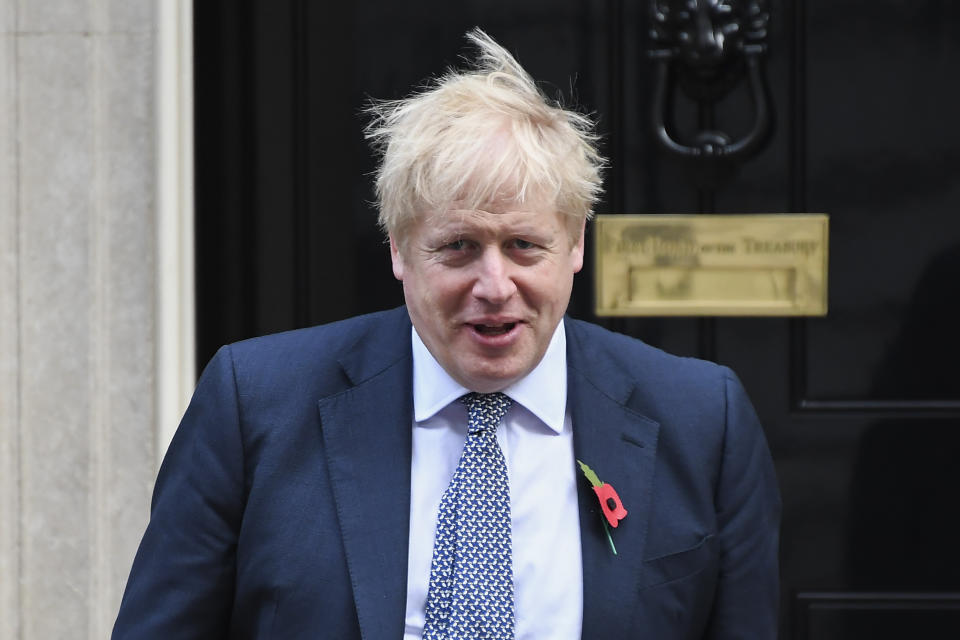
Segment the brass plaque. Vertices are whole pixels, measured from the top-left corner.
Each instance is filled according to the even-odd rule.
[[[827,311],[828,218],[823,214],[705,215],[598,215],[595,227],[596,255],[596,313],[600,316],[824,316]]]

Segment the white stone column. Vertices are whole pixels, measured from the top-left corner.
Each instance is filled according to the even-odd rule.
[[[19,346],[18,228],[17,152],[16,53],[16,39],[13,34],[15,18],[12,0],[0,0],[0,638],[19,638],[20,619],[19,614],[20,541],[19,498],[20,475],[19,462]]]
[[[162,431],[158,423],[158,292],[165,277],[159,270],[158,164],[157,53],[159,9],[155,0],[0,0],[0,639],[108,638],[132,559],[146,522]]]

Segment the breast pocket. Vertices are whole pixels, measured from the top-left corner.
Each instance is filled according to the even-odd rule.
[[[639,588],[643,590],[697,575],[706,572],[715,573],[718,562],[714,534],[707,534],[695,546],[673,553],[650,559],[643,562]]]

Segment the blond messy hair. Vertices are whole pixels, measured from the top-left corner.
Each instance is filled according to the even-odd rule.
[[[601,171],[605,163],[595,147],[596,139],[592,119],[549,101],[511,54],[478,27],[465,35],[480,50],[476,63],[465,71],[451,70],[406,99],[374,102],[367,110],[373,116],[365,134],[380,157],[375,183],[381,229],[399,240],[420,215],[444,213],[455,201],[459,209],[477,209],[489,204],[505,202],[520,204],[535,198],[546,198],[567,218],[572,240],[578,238],[583,221],[591,217],[601,190]]]

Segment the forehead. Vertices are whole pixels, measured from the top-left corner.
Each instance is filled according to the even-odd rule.
[[[552,208],[527,205],[486,205],[476,208],[462,208],[455,206],[440,212],[424,216],[416,226],[423,232],[428,233],[435,229],[447,230],[460,228],[464,229],[487,230],[507,229],[521,226],[538,225],[555,226],[559,221],[559,216]]]
[[[468,233],[535,233],[552,235],[562,233],[569,236],[574,242],[583,226],[560,212],[551,200],[530,199],[526,202],[504,201],[483,204],[474,208],[465,203],[455,202],[445,208],[424,211],[412,219],[407,227],[394,236],[402,242]]]

